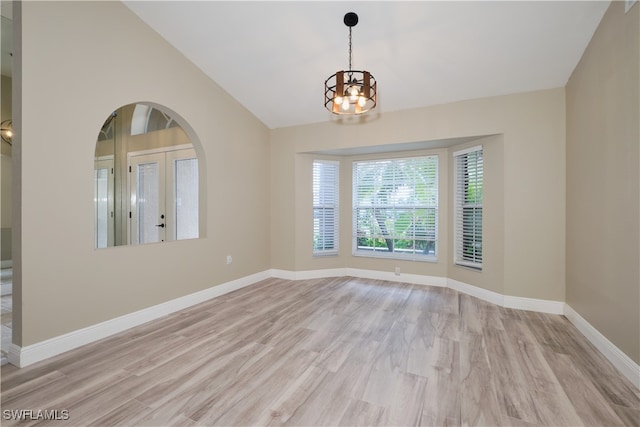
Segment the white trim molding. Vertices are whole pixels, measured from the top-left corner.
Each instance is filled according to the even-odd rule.
[[[441,277],[402,273],[397,274],[393,272],[347,268],[347,276],[371,279],[414,284],[428,286],[443,287],[447,287],[447,282],[446,278]]]
[[[308,280],[322,278],[347,276],[345,268],[337,268],[335,269],[316,270],[300,271],[294,271],[274,269],[270,270],[271,277],[294,281],[299,280]]]
[[[559,301],[536,299],[504,295],[496,292],[445,277],[402,273],[397,275],[393,272],[350,268],[338,268],[334,269],[297,271],[280,270],[276,269],[271,270],[271,276],[289,280],[303,280],[347,276],[377,280],[381,280],[439,287],[447,287],[457,291],[483,300],[503,307],[555,314],[564,314],[564,302]]]
[[[9,346],[8,357],[9,363],[19,367],[24,367],[79,347],[99,340],[142,324],[176,312],[216,297],[242,288],[271,277],[270,270],[258,273],[218,285],[153,306],[62,335],[30,345],[22,347],[13,344]]]
[[[640,389],[640,366],[636,363],[594,327],[569,305],[565,303],[564,315],[618,370],[638,388]]]
[[[504,295],[499,293],[482,288],[462,282],[453,279],[447,278],[447,285],[448,287],[457,291],[483,300],[500,306],[504,306]]]
[[[565,303],[561,301],[546,300],[504,295],[504,300],[503,307],[524,310],[560,315],[564,314]]]
[[[447,287],[457,291],[503,307],[564,315],[615,367],[637,387],[640,388],[640,366],[632,360],[568,305],[563,302],[508,296],[449,278],[411,274],[349,268],[338,268],[321,270],[297,271],[271,269],[234,280],[191,294],[50,339],[23,347],[11,344],[8,350],[8,362],[19,367],[24,367],[159,318],[272,277],[293,281],[346,276],[438,287]]]
[[[506,308],[510,308],[524,310],[560,315],[564,313],[564,307],[565,303],[561,301],[546,300],[512,296],[502,294],[482,288],[454,280],[454,279],[447,279],[448,287],[458,291],[478,298],[483,300]]]
[[[402,273],[397,275],[393,272],[348,268],[337,268],[335,269],[312,270],[302,271],[293,271],[274,269],[270,270],[273,277],[289,280],[305,280],[334,277],[342,277],[346,276],[371,279],[374,280],[382,280],[432,286],[443,287],[447,287],[447,279],[441,277]]]

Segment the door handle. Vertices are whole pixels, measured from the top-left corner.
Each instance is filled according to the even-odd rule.
[[[165,227],[165,224],[163,223],[159,224],[157,224],[156,227],[160,227],[163,228]]]

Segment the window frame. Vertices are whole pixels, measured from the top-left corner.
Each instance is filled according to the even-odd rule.
[[[398,156],[361,160],[353,160],[352,165],[352,256],[428,262],[438,262],[439,234],[439,192],[440,154],[420,154],[406,157]],[[366,205],[358,203],[358,180],[357,176],[359,164],[368,164],[388,162],[395,163],[420,160],[421,159],[431,159],[435,164],[431,166],[433,184],[429,190],[436,193],[432,197],[433,203],[411,204],[374,204]],[[425,230],[423,236],[419,236],[414,225],[412,238],[404,238],[400,235],[390,235],[388,239],[394,241],[401,240],[413,241],[413,247],[410,252],[405,253],[397,251],[394,243],[393,252],[389,252],[388,248],[376,250],[376,246],[371,250],[362,250],[358,244],[358,239],[364,236],[359,234],[358,219],[358,211],[371,208],[377,209],[391,209],[397,211],[412,211],[410,223],[415,224],[416,219],[421,218],[415,214],[417,210],[425,211],[422,219],[431,218],[434,224],[432,229]],[[433,253],[424,254],[417,251],[421,250],[415,246],[418,241],[423,241],[427,248],[433,242]],[[387,240],[382,232],[381,236],[372,237]],[[414,186],[410,192],[416,191]]]
[[[339,229],[340,205],[339,201],[340,197],[340,162],[336,160],[318,159],[314,159],[312,163],[312,219],[313,223],[312,230],[312,253],[314,257],[319,256],[333,256],[339,254]],[[316,209],[320,209],[324,212],[329,210],[333,210],[333,236],[331,236],[333,243],[333,248],[328,249],[324,248],[320,249],[316,248],[316,239],[318,238],[316,232]],[[321,165],[330,166],[333,170],[333,179],[332,188],[327,190],[333,191],[333,200],[328,203],[320,203],[316,204],[316,185],[321,186],[321,182],[316,183],[316,172],[315,174],[316,165]],[[323,228],[327,223],[321,221],[318,227],[320,235],[326,243],[328,233]],[[326,194],[322,198],[319,193],[317,197],[326,200],[330,199],[331,194]]]
[[[453,230],[454,234],[453,245],[453,261],[455,265],[471,268],[482,272],[484,259],[483,246],[484,235],[483,231],[484,215],[484,153],[482,144],[453,152],[453,196],[454,200],[453,211]],[[468,169],[469,155],[480,152],[480,162],[481,168],[480,172],[481,196],[479,204],[476,198],[475,203],[465,203],[463,192],[469,181],[469,176],[462,177],[465,172],[460,171],[463,161]],[[474,228],[471,237],[466,239],[476,244],[479,239],[480,245],[479,257],[475,250],[473,255],[468,257],[464,255],[463,243],[465,239],[464,222],[464,209],[476,209],[480,208],[481,218],[479,232]],[[475,164],[477,169],[478,162],[476,160]]]

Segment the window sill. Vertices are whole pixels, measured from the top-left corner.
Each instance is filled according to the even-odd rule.
[[[482,272],[483,269],[482,264],[475,264],[458,262],[454,262],[454,266],[463,268],[478,272]]]
[[[369,258],[386,259],[406,261],[426,262],[433,263],[437,263],[439,259],[435,256],[419,256],[411,255],[395,254],[391,254],[383,252],[354,251],[351,256]]]
[[[315,251],[312,255],[314,257],[327,257],[338,256],[340,252],[336,251],[332,251],[330,252],[320,252],[316,253]]]

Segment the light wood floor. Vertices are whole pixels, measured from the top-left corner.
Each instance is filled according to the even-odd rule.
[[[54,425],[282,425],[311,426],[356,425],[522,425],[638,425],[640,421],[640,394],[564,317],[501,308],[449,289],[351,278],[301,281],[268,280],[24,369],[2,366],[1,409],[45,409],[68,410],[70,419]],[[3,419],[2,425],[17,424]]]

